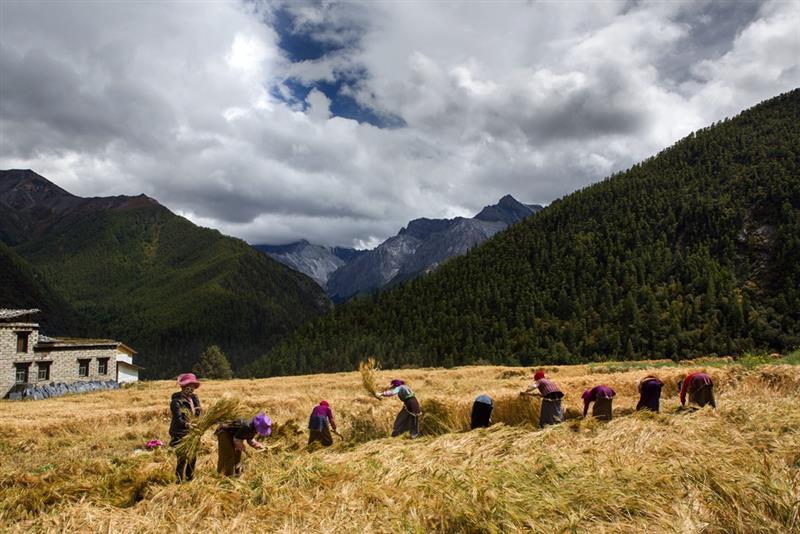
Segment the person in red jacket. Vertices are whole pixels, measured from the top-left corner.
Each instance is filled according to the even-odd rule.
[[[703,372],[696,372],[688,374],[682,381],[682,386],[679,381],[680,391],[680,400],[682,407],[686,402],[686,396],[688,392],[689,404],[695,404],[701,407],[709,404],[716,409],[716,405],[713,390],[713,382],[710,376]]]

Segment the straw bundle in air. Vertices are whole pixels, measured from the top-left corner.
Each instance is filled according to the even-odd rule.
[[[364,388],[372,397],[376,396],[379,392],[377,377],[377,371],[379,367],[377,361],[371,357],[359,363],[358,369],[362,379],[362,384]]]
[[[192,458],[196,457],[199,450],[202,438],[206,431],[215,425],[223,422],[233,420],[243,415],[245,410],[239,399],[228,394],[225,394],[211,405],[200,417],[189,419],[192,425],[188,434],[184,436],[176,448],[177,455],[184,458]]]

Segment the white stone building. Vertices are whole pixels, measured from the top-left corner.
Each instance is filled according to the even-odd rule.
[[[134,350],[120,342],[106,339],[50,338],[39,333],[39,324],[31,317],[40,310],[0,309],[0,398],[5,398],[13,389],[30,385],[43,385],[55,382],[70,383],[84,381],[114,381],[120,383],[137,381],[140,367],[133,363]]]

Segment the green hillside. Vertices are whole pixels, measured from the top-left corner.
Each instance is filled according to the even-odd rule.
[[[82,316],[64,299],[49,286],[30,264],[2,242],[0,242],[0,288],[0,308],[40,309],[42,312],[30,318],[39,322],[43,334],[51,336],[84,336],[93,329],[88,318]]]
[[[359,359],[375,354],[385,366],[416,365],[450,365],[486,361],[500,364],[565,363],[608,358],[687,357],[702,353],[736,353],[759,346],[780,349],[800,344],[800,90],[795,90],[693,134],[639,165],[562,199],[431,274],[374,297],[350,303],[303,327],[252,365],[247,372],[258,375],[351,369]]]
[[[208,345],[217,343],[226,351],[234,367],[240,366],[273,345],[303,322],[328,309],[329,303],[321,289],[310,279],[285,267],[257,252],[244,242],[195,225],[155,203],[140,202],[123,209],[104,209],[91,212],[54,228],[40,238],[26,242],[15,249],[40,270],[44,276],[73,306],[96,322],[100,334],[114,337],[134,347],[139,353],[137,363],[146,367],[145,377],[165,377],[189,369]]]

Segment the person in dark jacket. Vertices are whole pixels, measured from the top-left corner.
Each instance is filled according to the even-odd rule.
[[[649,410],[655,412],[659,412],[660,404],[660,396],[664,384],[661,380],[654,376],[648,375],[639,382],[638,386],[638,390],[640,394],[640,399],[636,406],[636,410]]]
[[[245,442],[255,449],[262,449],[263,445],[254,439],[256,435],[267,436],[271,435],[272,420],[262,412],[255,416],[252,420],[240,419],[220,425],[215,432],[218,438],[218,458],[217,471],[222,474],[228,476],[234,475],[239,476],[242,470],[241,461],[242,454],[245,450]]]
[[[595,419],[610,421],[612,418],[612,400],[615,394],[613,389],[605,385],[600,385],[591,389],[587,389],[582,395],[584,405],[583,416],[586,417],[589,405],[594,402],[592,414]]]
[[[329,404],[326,400],[322,400],[312,411],[309,421],[309,436],[308,445],[317,442],[327,447],[333,445],[333,439],[331,433],[331,429],[336,433],[336,423],[331,409]]]
[[[403,380],[393,379],[390,383],[390,388],[380,394],[376,394],[377,398],[389,397],[397,395],[404,405],[398,414],[394,423],[391,436],[395,437],[409,431],[413,440],[419,436],[419,421],[421,413],[420,404],[413,391],[407,386]]]
[[[201,386],[194,373],[185,373],[178,376],[177,381],[180,391],[173,394],[171,398],[170,409],[172,418],[169,429],[170,440],[169,445],[173,447],[177,446],[181,439],[189,433],[191,426],[191,419],[200,416],[202,411],[200,401],[194,391]],[[196,458],[183,458],[178,456],[176,471],[177,482],[192,480],[195,468]]]
[[[492,398],[487,395],[483,394],[477,397],[473,403],[471,415],[471,429],[483,427],[487,427],[491,425],[491,416],[494,408]]]

